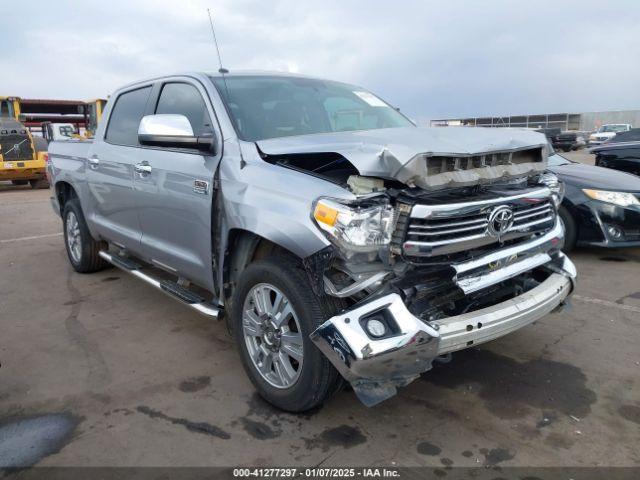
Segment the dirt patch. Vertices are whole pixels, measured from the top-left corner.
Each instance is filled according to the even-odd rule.
[[[445,467],[449,468],[453,465],[453,461],[451,459],[444,457],[440,459],[440,461]]]
[[[350,448],[366,442],[367,438],[362,433],[359,428],[346,425],[342,425],[337,427],[325,430],[311,439],[304,439],[307,449],[321,448],[324,451],[328,451],[331,447]]]
[[[175,425],[180,425],[193,432],[207,435],[227,440],[232,437],[228,433],[218,427],[205,422],[194,422],[183,418],[171,417],[159,411],[150,408],[146,406],[138,406],[135,410],[154,419],[161,419]]]
[[[622,405],[618,411],[622,417],[629,421],[633,422],[640,425],[640,406],[632,405]]]
[[[280,435],[281,432],[275,431],[268,425],[262,422],[253,421],[252,419],[242,418],[241,421],[246,432],[253,437],[260,440],[264,440],[276,438]]]
[[[211,382],[211,377],[207,376],[201,376],[197,377],[192,377],[182,381],[178,387],[180,391],[187,393],[195,392],[203,389],[209,386]]]
[[[515,453],[507,449],[501,448],[496,448],[490,450],[483,448],[479,451],[485,456],[485,465],[495,465],[502,462],[510,460],[515,458]]]
[[[435,445],[428,442],[422,442],[417,445],[417,452],[423,455],[435,456],[441,454],[441,448]]]
[[[446,388],[454,388],[471,384],[479,385],[479,396],[484,400],[488,410],[498,417],[509,419],[526,416],[528,406],[548,412],[554,410],[580,417],[588,416],[597,398],[595,393],[586,387],[586,377],[580,369],[569,364],[543,359],[535,359],[523,362],[487,350],[469,349],[454,355],[452,361],[445,365],[437,365],[422,377],[427,382]]]

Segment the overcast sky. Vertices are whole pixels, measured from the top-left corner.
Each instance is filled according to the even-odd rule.
[[[263,0],[95,0],[16,1],[0,0],[0,94],[26,97],[86,99],[106,96],[123,83],[158,74],[197,70],[215,71],[218,67],[205,8],[211,8],[225,66],[230,69],[287,70],[364,85],[418,120],[460,116],[632,109],[640,109],[640,0],[621,0],[405,1]]]

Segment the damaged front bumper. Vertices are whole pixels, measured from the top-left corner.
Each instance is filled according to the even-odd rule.
[[[551,274],[537,286],[516,297],[488,307],[459,315],[426,322],[413,315],[398,294],[391,293],[333,317],[325,322],[311,334],[311,339],[353,387],[360,400],[368,406],[374,405],[394,395],[398,388],[409,383],[422,373],[430,369],[433,361],[439,356],[501,337],[543,317],[558,308],[572,292],[576,275],[575,267],[567,257],[560,252],[555,260],[548,264]],[[366,322],[375,315],[382,315],[391,320],[396,330],[393,335],[377,339],[366,331]],[[535,255],[536,262],[541,257]]]

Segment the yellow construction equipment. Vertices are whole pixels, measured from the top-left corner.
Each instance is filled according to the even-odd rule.
[[[64,129],[68,131],[75,130],[75,132],[65,136],[71,139],[81,139],[93,138],[102,116],[107,99],[94,99],[89,101],[26,99],[14,96],[0,97],[0,180],[8,180],[17,185],[30,183],[33,188],[47,187],[45,171],[46,161],[47,141],[63,139],[51,132]]]
[[[10,181],[15,185],[23,185],[29,183],[32,188],[47,188],[48,184],[45,172],[46,166],[46,156],[47,144],[45,140],[39,137],[34,137],[26,126],[19,121],[21,112],[20,107],[20,99],[16,97],[0,97],[0,181]]]

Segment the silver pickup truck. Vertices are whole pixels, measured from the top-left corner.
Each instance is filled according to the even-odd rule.
[[[563,194],[561,182],[546,170],[547,149],[544,135],[526,130],[467,128],[420,128],[379,97],[358,86],[300,76],[262,73],[213,74],[195,73],[154,78],[125,86],[113,94],[93,141],[53,142],[49,148],[53,209],[62,217],[66,250],[74,270],[89,274],[113,264],[205,315],[225,319],[236,340],[245,370],[263,398],[287,411],[304,411],[319,405],[347,381],[366,406],[382,402],[452,352],[495,339],[520,328],[561,307],[573,289],[576,269],[561,251],[564,231],[556,213]]]

